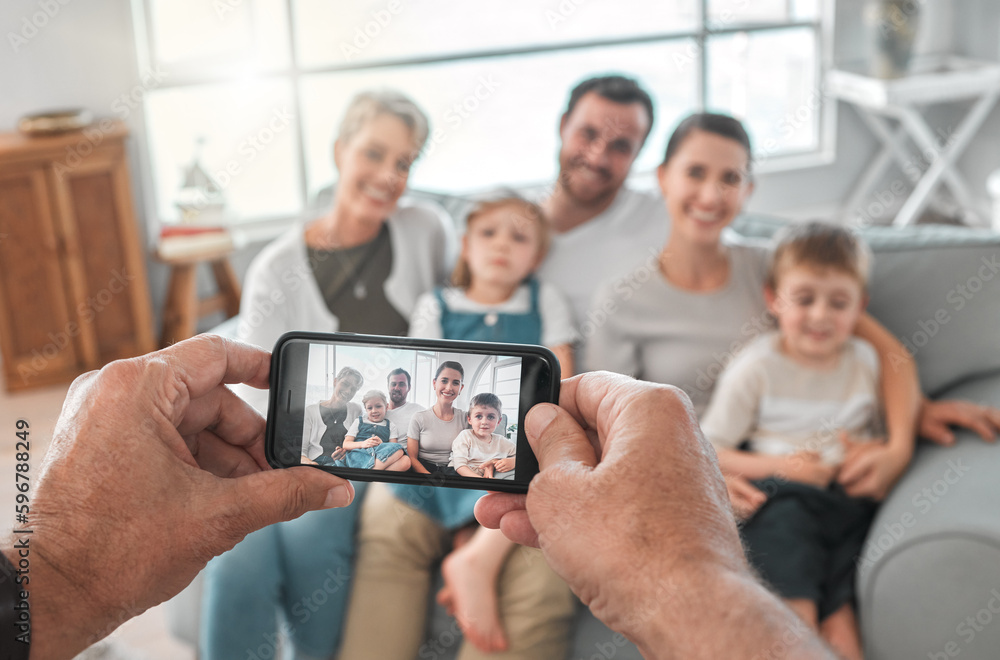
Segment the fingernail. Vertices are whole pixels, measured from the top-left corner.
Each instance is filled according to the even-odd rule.
[[[353,495],[352,489],[347,485],[341,485],[331,489],[328,493],[324,505],[324,509],[343,507],[351,503]]]
[[[538,404],[530,410],[526,418],[526,432],[535,437],[539,437],[551,423],[557,414],[556,407],[551,404]]]

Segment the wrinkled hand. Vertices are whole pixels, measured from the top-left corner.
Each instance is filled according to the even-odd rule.
[[[845,449],[845,457],[836,479],[851,497],[866,497],[879,501],[884,499],[905,471],[913,452],[899,450],[883,442],[874,441],[860,442],[855,441],[845,432],[841,432],[840,440]]]
[[[680,601],[671,594],[675,582],[693,579],[705,565],[745,571],[745,559],[713,449],[703,437],[686,397],[677,389],[603,372],[593,372],[563,381],[559,406],[538,404],[526,415],[525,432],[541,466],[526,495],[488,494],[477,503],[476,516],[484,526],[501,529],[512,541],[539,546],[550,564],[603,622],[629,636],[641,636],[644,628],[675,615],[673,609]]]
[[[264,456],[264,419],[222,383],[245,383],[262,389],[268,385],[269,353],[243,344],[207,334],[145,356],[116,362],[78,378],[70,389],[37,481],[31,514],[32,534],[31,593],[33,621],[33,657],[68,658],[115,629],[120,623],[175,595],[193,579],[209,559],[229,549],[255,529],[320,508],[348,505],[354,489],[344,480],[306,466],[271,471]]]
[[[949,446],[955,443],[955,436],[950,427],[960,427],[969,429],[980,435],[985,441],[993,442],[1000,431],[1000,410],[989,406],[979,405],[969,401],[956,400],[931,401],[926,399],[921,407],[919,423],[919,435],[940,445]]]
[[[735,517],[739,520],[749,519],[767,500],[766,494],[756,487],[747,478],[737,475],[724,475],[726,486]]]
[[[819,453],[811,451],[802,451],[782,458],[780,468],[776,476],[786,480],[811,485],[821,489],[826,488],[837,476],[841,466],[829,464],[823,461]]]
[[[507,457],[505,458],[494,461],[494,467],[497,472],[505,473],[515,469],[515,457]]]

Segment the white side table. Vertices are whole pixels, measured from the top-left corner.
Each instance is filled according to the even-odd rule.
[[[860,207],[893,161],[899,164],[913,185],[912,191],[901,207],[893,223],[898,226],[910,225],[918,219],[938,185],[944,182],[962,208],[975,215],[976,202],[955,164],[1000,97],[1000,63],[971,61],[954,56],[936,56],[915,60],[908,75],[895,79],[879,79],[862,72],[845,69],[832,70],[827,74],[826,89],[828,95],[853,105],[883,146],[860,178],[843,209],[843,216],[846,221],[855,208]],[[950,135],[937,137],[921,115],[919,107],[974,98],[971,109]],[[918,149],[920,160],[916,161],[907,148],[907,136]],[[914,167],[915,162],[930,163],[921,175],[922,167]]]

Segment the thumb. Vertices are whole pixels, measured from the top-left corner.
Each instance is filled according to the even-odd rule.
[[[525,433],[538,461],[540,471],[562,462],[581,463],[589,467],[596,467],[597,461],[594,449],[585,431],[580,425],[567,411],[553,404],[538,404],[529,411],[525,420]]]
[[[583,428],[567,411],[553,404],[538,404],[529,411],[525,419],[525,433],[537,458],[540,471],[532,480],[525,500],[527,513],[507,514],[501,522],[501,529],[508,538],[531,545],[542,546],[556,542],[561,536],[575,533],[575,525],[585,517],[584,508],[590,477],[597,462],[595,450]]]
[[[309,466],[263,471],[235,479],[223,479],[227,506],[223,508],[230,513],[228,517],[234,533],[242,536],[271,524],[294,519],[309,511],[346,506],[353,502],[354,490],[350,482]]]

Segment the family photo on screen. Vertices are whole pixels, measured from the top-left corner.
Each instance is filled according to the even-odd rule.
[[[301,463],[321,466],[510,480],[515,476],[521,358],[368,346],[314,344],[310,346],[302,436]]]

